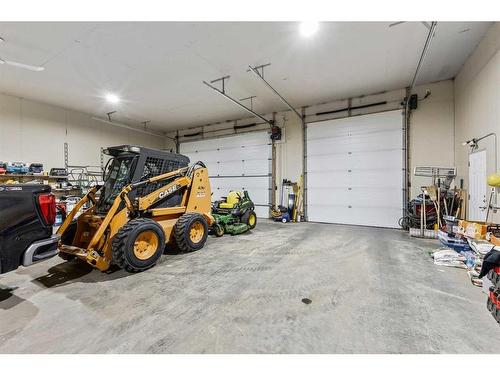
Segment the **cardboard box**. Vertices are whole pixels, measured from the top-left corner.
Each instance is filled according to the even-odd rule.
[[[459,233],[466,237],[476,239],[485,239],[487,231],[487,224],[484,222],[469,222],[465,220],[459,220]]]

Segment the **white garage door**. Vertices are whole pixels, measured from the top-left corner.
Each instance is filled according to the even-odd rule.
[[[226,195],[232,190],[247,190],[256,206],[256,213],[258,217],[269,217],[269,205],[271,170],[271,145],[268,132],[256,132],[215,139],[181,143],[180,152],[190,158],[192,163],[199,160],[205,163],[208,168],[213,196],[211,200],[217,200]]]
[[[402,215],[403,176],[402,115],[400,110],[312,123],[307,124],[307,204],[309,221],[372,226],[398,228],[398,220]]]

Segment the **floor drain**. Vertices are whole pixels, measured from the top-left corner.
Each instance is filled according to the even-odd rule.
[[[308,298],[303,298],[301,301],[305,304],[311,304],[312,302],[312,300]]]

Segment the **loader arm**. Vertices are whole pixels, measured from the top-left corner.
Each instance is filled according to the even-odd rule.
[[[93,207],[96,203],[95,194],[101,187],[101,185],[94,186],[80,201],[79,201],[68,215],[62,224],[57,230],[57,234],[61,236],[67,229],[80,209],[88,202],[92,202]]]
[[[186,212],[201,212],[209,224],[212,225],[214,220],[210,213],[211,209],[211,193],[208,178],[208,171],[203,163],[199,162],[189,168],[185,168],[152,178],[148,181],[136,183],[138,187],[145,183],[151,183],[160,181],[171,178],[176,175],[180,176],[175,180],[143,197],[139,197],[137,206],[139,211],[146,212],[153,217],[166,217]],[[152,206],[185,187],[180,206],[164,208],[151,208]]]

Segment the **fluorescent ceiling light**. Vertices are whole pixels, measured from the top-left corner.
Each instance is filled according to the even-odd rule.
[[[313,35],[318,31],[319,27],[319,22],[311,21],[305,21],[300,23],[300,27],[299,27],[301,35],[304,37],[309,37]]]
[[[111,93],[107,93],[105,97],[106,101],[113,104],[116,104],[120,102],[120,98],[116,95]]]

